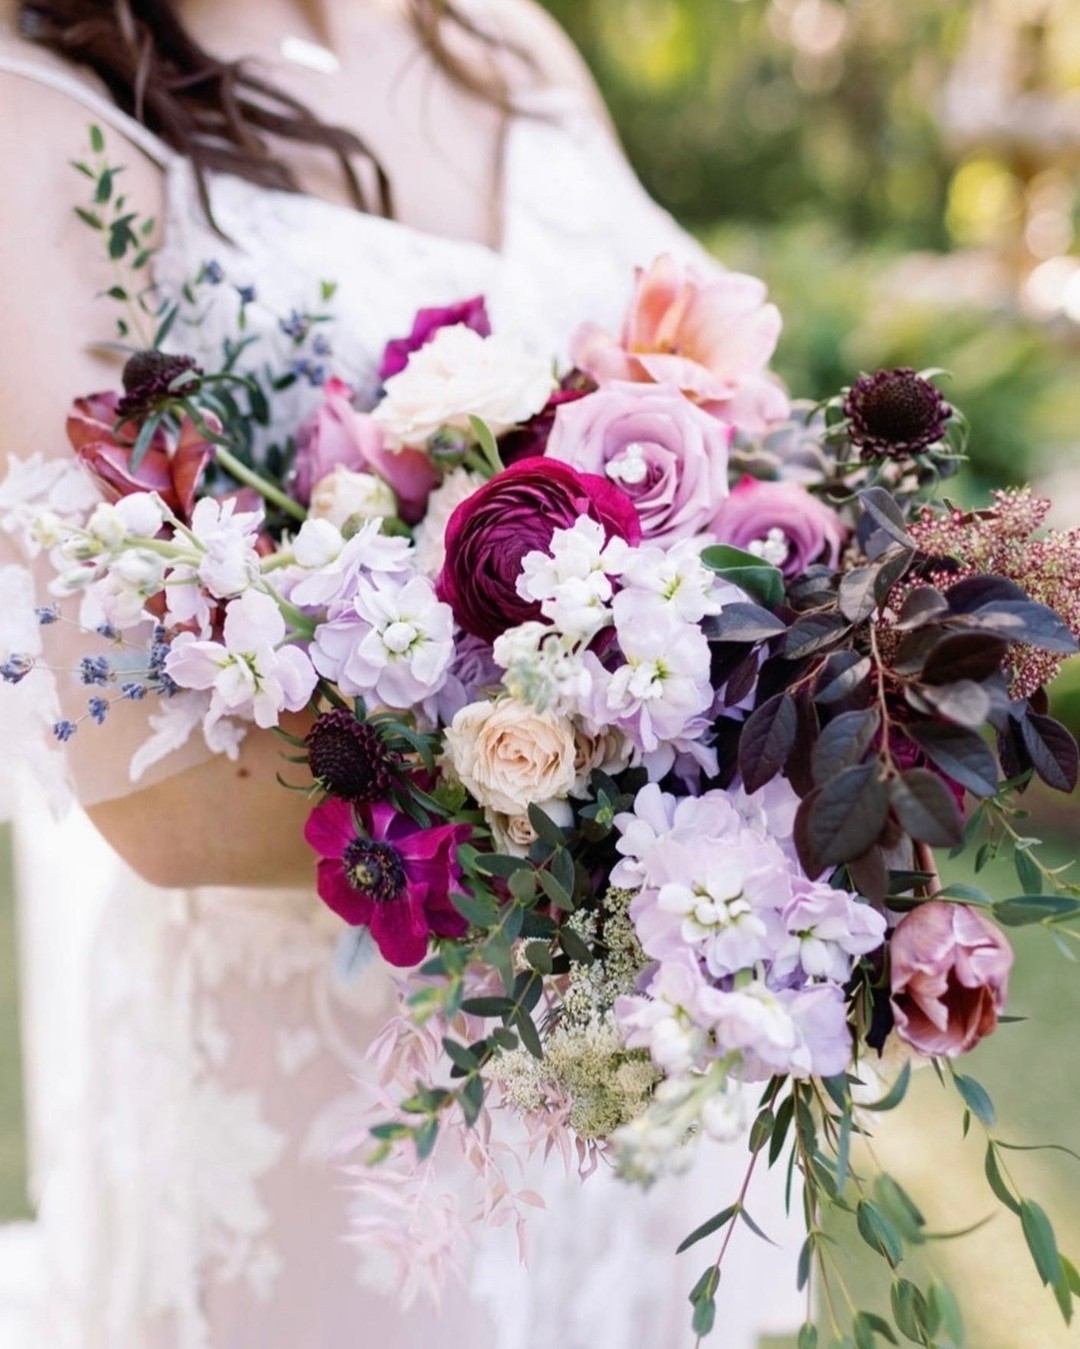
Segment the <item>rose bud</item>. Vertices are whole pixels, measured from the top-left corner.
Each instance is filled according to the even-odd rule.
[[[902,919],[890,938],[891,1004],[899,1037],[926,1056],[958,1057],[995,1029],[1005,1003],[1013,953],[1002,933],[979,912],[967,906],[940,901],[930,901],[919,905]]]
[[[522,460],[493,478],[455,509],[446,527],[446,558],[436,586],[438,597],[450,606],[459,626],[491,643],[507,629],[542,617],[539,604],[519,597],[516,587],[524,555],[536,550],[546,552],[556,529],[570,528],[583,515],[601,523],[608,538],[618,536],[635,545],[641,539],[641,527],[633,502],[621,488],[599,476],[582,473],[558,461],[540,457]]]

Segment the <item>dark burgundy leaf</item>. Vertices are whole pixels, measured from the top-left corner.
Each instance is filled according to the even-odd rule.
[[[827,867],[850,861],[863,855],[874,845],[886,824],[888,815],[888,794],[878,775],[880,766],[874,762],[845,769],[804,803],[809,806],[805,824],[808,870],[810,877],[819,876]]]
[[[871,666],[870,658],[853,651],[840,651],[830,655],[824,663],[817,680],[815,701],[824,706],[843,701],[866,685]]]
[[[914,629],[943,615],[948,612],[948,603],[943,595],[932,586],[922,586],[912,591],[902,605],[898,620],[893,626],[897,629],[903,631]]]
[[[1080,758],[1076,741],[1066,727],[1051,717],[1030,714],[1021,719],[1020,726],[1024,745],[1039,777],[1051,787],[1064,792],[1071,792],[1077,784]]]
[[[718,760],[718,773],[710,784],[721,789],[730,786],[736,774],[739,742],[745,723],[733,718],[721,717],[714,724],[714,744]]]
[[[849,624],[838,614],[828,613],[817,613],[800,618],[789,630],[783,646],[783,654],[788,660],[801,658],[826,648],[850,630]]]
[[[949,634],[935,645],[922,666],[921,682],[932,684],[945,684],[964,679],[980,681],[998,672],[1008,649],[1008,643],[1001,638],[988,634],[965,632]]]
[[[751,649],[745,644],[732,643],[728,644],[712,643],[710,648],[711,658],[711,681],[714,688],[722,688],[732,674],[742,663]]]
[[[860,894],[873,901],[882,902],[887,898],[889,885],[889,874],[882,849],[878,846],[873,846],[862,856],[847,863],[847,870],[853,884]]]
[[[842,771],[861,762],[867,752],[879,737],[880,715],[876,708],[844,713],[830,721],[823,729],[813,752],[812,767],[814,780],[818,785],[825,786]]]
[[[875,584],[875,596],[879,604],[884,604],[893,587],[905,574],[911,566],[915,554],[908,549],[888,554],[881,562]]]
[[[992,796],[997,789],[998,779],[997,765],[991,750],[976,732],[957,726],[936,722],[922,722],[908,725],[904,729],[941,771],[978,797]]]
[[[711,620],[705,634],[714,640],[722,642],[759,642],[778,635],[786,630],[786,624],[767,609],[751,603],[737,602],[726,606],[721,613]]]
[[[891,495],[883,488],[870,488],[858,494],[858,498],[864,513],[878,530],[884,532],[894,542],[910,550],[915,543],[907,532],[903,515],[899,507]]]
[[[813,751],[820,734],[820,724],[817,710],[805,687],[796,697],[798,724],[796,739],[785,767],[785,773],[794,790],[801,796],[807,795],[814,786],[811,766]]]
[[[880,568],[876,564],[854,569],[844,574],[841,579],[838,594],[839,608],[844,617],[852,623],[862,622],[872,614],[877,606],[875,595],[875,582]]]
[[[822,794],[822,788],[815,788],[805,796],[797,810],[793,825],[793,841],[802,867],[808,875],[815,876],[819,873],[814,869],[818,864],[812,848],[809,826],[811,812]]]
[[[954,683],[922,687],[920,691],[931,708],[948,721],[976,730],[986,724],[991,710],[992,702],[990,694],[979,684],[971,680],[963,679]]]
[[[754,712],[745,725],[739,744],[739,769],[747,791],[754,792],[771,780],[780,772],[795,742],[798,724],[795,702],[790,694],[782,693],[771,698]]]
[[[1060,616],[1053,609],[1029,599],[1014,601],[995,601],[962,616],[963,625],[992,633],[1009,641],[1020,641],[1052,653],[1073,654],[1079,649],[1076,639]]]
[[[1020,724],[1015,718],[1009,718],[1005,727],[999,730],[997,737],[997,746],[1002,770],[1006,778],[1012,780],[1034,771],[1034,767],[1023,741]]]
[[[953,847],[961,842],[963,835],[963,821],[954,796],[938,775],[926,769],[916,768],[909,770],[890,783],[889,792],[891,806],[902,826],[911,837],[937,847]]]
[[[963,579],[950,586],[947,593],[948,607],[953,614],[967,614],[991,602],[1027,601],[1030,597],[1020,586],[1004,577],[988,574]]]
[[[910,632],[902,639],[891,665],[896,672],[903,675],[917,674],[922,668],[931,651],[944,639],[946,634],[937,626],[923,628]]]
[[[729,675],[724,692],[724,701],[730,707],[734,707],[741,703],[752,691],[756,682],[760,663],[756,650],[751,650]]]

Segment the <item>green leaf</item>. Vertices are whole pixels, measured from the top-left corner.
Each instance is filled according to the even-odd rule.
[[[485,1018],[503,1016],[511,1012],[514,1006],[512,999],[504,997],[483,996],[466,999],[462,1005],[462,1009],[465,1013]]]
[[[944,887],[938,891],[935,898],[955,899],[967,904],[985,908],[993,907],[994,902],[989,894],[981,888],[970,884],[957,882]]]
[[[991,1141],[988,1145],[984,1163],[984,1170],[989,1184],[993,1192],[1002,1204],[1019,1216],[1021,1211],[1020,1204],[1012,1193],[1001,1174],[996,1155],[995,1144]]]
[[[445,1052],[455,1066],[461,1069],[466,1073],[472,1073],[478,1071],[480,1067],[479,1059],[470,1049],[448,1037],[443,1037],[442,1044]]]
[[[572,912],[575,906],[573,898],[550,871],[538,871],[536,875],[541,889],[555,908],[563,911]]]
[[[956,1349],[960,1349],[964,1342],[963,1321],[959,1306],[952,1292],[946,1285],[939,1283],[932,1283],[929,1290],[929,1307],[932,1320],[936,1326],[935,1335],[943,1331],[952,1342]]]
[[[473,434],[479,445],[493,472],[497,472],[501,465],[497,443],[494,434],[486,422],[478,416],[470,415],[469,420]]]
[[[879,1253],[893,1267],[900,1263],[903,1256],[903,1244],[899,1232],[878,1206],[868,1200],[861,1200],[856,1208],[856,1222],[858,1230],[866,1244]]]
[[[1061,921],[1080,912],[1080,900],[1065,896],[1025,895],[1001,900],[994,907],[994,915],[998,921],[1007,926],[1022,926],[1049,921]]]
[[[818,1349],[819,1339],[817,1327],[812,1322],[806,1322],[799,1331],[796,1349]]]
[[[860,1326],[865,1327],[867,1349],[873,1349],[872,1337],[876,1335],[895,1345],[898,1341],[890,1325],[881,1317],[872,1312],[856,1312],[853,1328],[857,1344],[862,1344],[859,1340]]]
[[[467,894],[463,892],[455,892],[450,895],[451,901],[459,913],[474,927],[487,928],[494,926],[499,921],[499,909],[494,900],[487,895],[481,896]]]
[[[423,1122],[415,1131],[414,1138],[418,1160],[425,1160],[431,1153],[437,1139],[439,1123],[437,1117],[431,1117]]]
[[[104,230],[104,223],[98,215],[93,212],[77,206],[73,208],[79,219],[92,228],[98,231]]]
[[[497,854],[480,854],[476,860],[476,869],[487,875],[508,878],[518,871],[531,869],[529,864],[525,859]]]
[[[699,1300],[695,1305],[692,1320],[692,1330],[700,1339],[710,1334],[715,1324],[716,1310],[715,1299],[711,1297]]]
[[[1017,848],[1014,857],[1015,866],[1022,889],[1026,895],[1037,896],[1043,894],[1043,876],[1038,866],[1034,861],[1027,850]]]
[[[522,1008],[518,1012],[514,1018],[514,1024],[517,1028],[524,1046],[534,1058],[543,1059],[543,1048],[539,1033],[529,1012]]]
[[[680,1254],[699,1242],[727,1225],[739,1210],[739,1204],[733,1204],[715,1215],[702,1224],[680,1243],[676,1250],[676,1254]]]
[[[89,141],[91,149],[95,154],[103,154],[105,147],[105,139],[101,128],[95,124],[89,125]]]
[[[930,1317],[928,1304],[920,1289],[909,1280],[900,1278],[893,1282],[890,1296],[894,1318],[898,1327],[906,1337],[918,1344],[926,1344]]]
[[[877,1176],[874,1183],[875,1197],[881,1208],[898,1229],[905,1240],[916,1244],[924,1241],[925,1218],[914,1202],[900,1184],[889,1175],[882,1173]]]
[[[876,1102],[860,1105],[860,1109],[881,1112],[890,1111],[901,1104],[906,1095],[911,1078],[912,1069],[910,1060],[905,1062],[896,1080],[885,1096]]]
[[[760,1151],[771,1137],[775,1124],[775,1117],[771,1109],[765,1107],[757,1116],[751,1129],[749,1140],[749,1148],[752,1153]]]
[[[573,961],[580,964],[589,965],[594,963],[595,958],[589,947],[577,931],[569,927],[561,927],[559,931],[559,941],[565,954]]]
[[[482,1076],[478,1075],[473,1077],[467,1082],[462,1090],[459,1098],[464,1119],[470,1128],[475,1124],[478,1118],[483,1104],[484,1094],[484,1080]]]
[[[702,562],[722,578],[742,589],[754,599],[770,609],[783,602],[785,592],[783,574],[779,569],[764,562],[759,556],[729,545],[715,545],[705,549],[701,554]]]
[[[1024,1235],[1038,1272],[1044,1284],[1055,1285],[1062,1277],[1062,1268],[1052,1225],[1043,1209],[1033,1201],[1022,1200],[1020,1206],[1020,1217]]]
[[[533,969],[544,975],[551,975],[553,967],[552,952],[548,943],[541,941],[533,941],[526,944],[524,951],[525,959]]]
[[[996,1122],[996,1112],[988,1093],[975,1079],[958,1073],[953,1073],[953,1080],[966,1105],[979,1120],[988,1127],[993,1127]]]
[[[747,1225],[754,1234],[771,1245],[778,1246],[752,1218],[745,1208],[739,1207],[739,1216],[743,1222]]]

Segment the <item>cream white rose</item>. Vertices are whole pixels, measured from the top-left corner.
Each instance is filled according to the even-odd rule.
[[[455,774],[480,805],[513,817],[526,814],[530,804],[565,798],[574,784],[576,748],[570,721],[547,711],[539,711],[512,698],[496,702],[477,702],[460,710],[445,733],[444,746],[450,764]]]
[[[594,734],[579,726],[574,731],[576,751],[575,764],[575,782],[570,794],[583,799],[588,795],[588,784],[591,774],[598,769],[613,777],[629,766],[634,750],[633,745],[619,729],[613,727]]]
[[[525,857],[538,836],[527,813],[516,815],[507,815],[489,808],[484,811],[486,821],[491,830],[496,850],[503,855]],[[565,799],[538,803],[539,807],[554,823],[565,828],[573,823],[573,811]]]
[[[444,426],[470,431],[469,415],[482,418],[496,435],[542,410],[555,383],[549,361],[528,353],[518,339],[499,335],[484,338],[463,324],[440,328],[432,340],[411,355],[405,369],[385,382],[385,396],[371,416],[382,432],[387,450],[423,446],[431,435]]]
[[[341,530],[351,518],[368,519],[389,517],[397,514],[398,505],[394,491],[384,480],[371,473],[356,472],[338,464],[312,488],[309,511],[311,517],[328,521]]]

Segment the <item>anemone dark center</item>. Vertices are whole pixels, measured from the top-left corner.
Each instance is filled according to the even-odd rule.
[[[384,842],[356,838],[347,847],[342,858],[348,880],[351,886],[380,904],[396,900],[405,889],[407,881],[402,856],[393,846]]]

